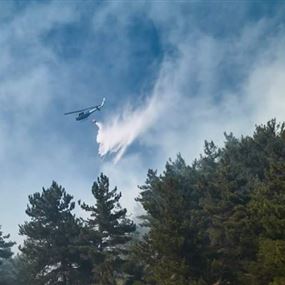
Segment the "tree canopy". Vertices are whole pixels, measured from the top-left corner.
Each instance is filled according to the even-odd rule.
[[[143,206],[147,214],[142,217],[144,224],[150,229],[138,246],[139,255],[144,259],[148,275],[158,284],[256,284],[263,285],[284,283],[285,264],[284,259],[284,245],[285,191],[284,187],[285,137],[284,124],[278,124],[273,120],[266,125],[257,126],[254,135],[238,139],[231,135],[225,134],[225,144],[223,148],[219,148],[212,142],[206,142],[204,154],[191,165],[187,166],[180,155],[173,161],[169,161],[166,165],[165,171],[160,175],[150,169],[145,185],[141,186],[141,192],[138,200]]]
[[[15,243],[11,241],[7,241],[8,238],[9,240],[9,235],[4,235],[2,231],[0,226],[0,265],[2,264],[3,260],[10,258],[13,254],[11,248]]]
[[[81,206],[84,210],[90,213],[90,217],[86,221],[86,225],[90,247],[89,248],[89,252],[94,253],[94,263],[95,281],[103,285],[109,285],[116,284],[116,277],[120,271],[120,267],[123,261],[123,258],[127,251],[126,250],[125,244],[131,240],[131,235],[135,230],[135,224],[126,216],[127,210],[121,207],[119,201],[121,197],[121,193],[118,193],[116,187],[112,190],[109,189],[109,178],[102,173],[92,187],[92,193],[95,199],[94,205],[88,205],[84,202]],[[95,239],[97,244],[92,243]]]
[[[29,204],[25,213],[30,217],[30,221],[26,222],[20,226],[20,234],[27,237],[20,249],[23,254],[31,263],[34,280],[40,284],[80,284],[75,282],[80,272],[80,253],[78,250],[78,239],[80,235],[80,227],[79,222],[72,213],[76,203],[72,201],[73,197],[66,193],[65,189],[60,186],[54,181],[49,189],[43,189],[41,193],[38,192],[29,196]]]
[[[21,253],[12,259],[11,247],[15,244],[0,232],[0,285],[44,285],[53,284],[76,285],[187,285],[285,285],[285,126],[272,120],[265,125],[257,126],[252,136],[244,136],[237,138],[232,134],[225,134],[224,146],[218,147],[213,141],[205,142],[204,153],[189,166],[180,154],[173,160],[167,161],[164,171],[160,174],[155,170],[149,169],[144,185],[139,186],[139,194],[136,200],[140,203],[144,210],[137,227],[127,214],[127,210],[120,205],[121,194],[116,187],[111,190],[108,177],[102,173],[94,183],[91,190],[94,201],[79,202],[81,208],[89,217],[83,218],[74,214],[75,202],[72,196],[55,182],[48,188],[30,195],[26,213],[29,219],[20,228],[20,234],[25,237],[24,245],[20,246]]]

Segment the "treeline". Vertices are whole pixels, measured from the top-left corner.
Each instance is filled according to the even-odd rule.
[[[140,187],[140,193],[137,199],[146,212],[140,218],[140,224],[136,226],[128,217],[126,209],[122,208],[119,203],[121,196],[117,189],[109,190],[109,179],[102,173],[91,189],[95,200],[89,204],[78,202],[79,206],[90,214],[88,219],[76,217],[73,213],[76,202],[63,188],[53,181],[51,187],[29,196],[29,202],[26,213],[30,219],[19,227],[19,233],[25,237],[25,242],[20,247],[20,253],[12,258],[12,242],[0,231],[0,285],[35,285],[40,284],[89,285],[93,284],[108,285],[223,285],[230,284],[243,285],[285,285],[285,125],[272,120],[265,125],[257,126],[253,135],[238,139],[231,134],[225,134],[225,142],[223,147],[219,148],[212,142],[205,142],[205,153],[188,166],[180,155],[173,161],[168,161],[162,175],[149,169],[145,184]]]

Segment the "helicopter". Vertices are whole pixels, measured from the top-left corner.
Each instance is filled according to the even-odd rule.
[[[102,107],[103,107],[105,102],[105,98],[103,98],[102,103],[100,105],[88,107],[80,110],[64,113],[64,115],[68,115],[78,113],[78,117],[77,115],[76,119],[78,121],[88,118],[92,113],[96,111],[100,111]]]

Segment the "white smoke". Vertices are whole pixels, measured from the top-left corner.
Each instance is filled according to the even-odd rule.
[[[116,163],[121,159],[127,148],[132,142],[146,131],[156,120],[158,115],[158,111],[156,107],[157,98],[154,94],[151,98],[149,98],[144,106],[136,109],[132,109],[126,110],[119,116],[115,117],[110,123],[95,122],[99,129],[97,136],[97,142],[99,145],[99,155],[103,156],[109,153],[116,153],[114,160],[114,163]]]
[[[131,145],[134,141],[153,127],[157,126],[157,122],[169,108],[173,108],[174,102],[179,101],[179,93],[176,92],[175,77],[177,70],[176,62],[169,58],[165,58],[160,68],[158,76],[152,91],[144,105],[137,108],[130,108],[124,107],[122,113],[107,122],[95,122],[98,128],[97,141],[99,145],[99,155],[104,156],[109,153],[115,153],[114,163],[117,163],[122,157],[129,145]]]

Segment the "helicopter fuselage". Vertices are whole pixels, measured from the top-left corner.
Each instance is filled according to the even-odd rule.
[[[80,112],[76,118],[77,121],[82,120],[88,118],[91,113],[87,112],[88,113],[82,112],[81,113]]]
[[[75,111],[64,113],[64,115],[68,115],[76,113],[78,113],[77,117],[76,118],[77,121],[83,120],[89,117],[92,113],[96,111],[100,111],[104,104],[105,100],[105,98],[103,98],[101,105],[97,105],[97,106],[90,107],[76,111]]]
[[[76,118],[77,121],[82,120],[88,118],[91,114],[97,110],[99,111],[100,110],[97,106],[96,108],[94,108],[88,111],[84,112],[80,112]]]

